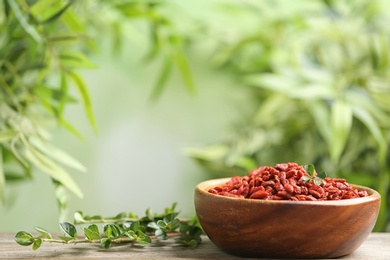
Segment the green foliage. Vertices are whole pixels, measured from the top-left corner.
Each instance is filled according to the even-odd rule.
[[[375,230],[384,230],[390,221],[390,192],[389,188],[390,160],[389,150],[390,144],[390,90],[389,86],[390,52],[390,32],[386,22],[390,19],[389,2],[380,0],[366,1],[318,1],[250,1],[224,3],[220,8],[229,17],[239,14],[249,22],[250,26],[244,26],[244,22],[229,25],[228,29],[221,25],[217,28],[211,28],[209,38],[214,39],[216,48],[211,55],[215,66],[233,76],[242,90],[251,93],[258,109],[245,115],[228,137],[203,149],[192,149],[187,152],[214,176],[241,175],[257,165],[273,165],[277,163],[292,161],[300,163],[310,161],[334,176],[346,178],[350,183],[367,184],[382,194],[381,210]]]
[[[88,57],[100,48],[94,43],[101,38],[112,39],[113,49],[118,50],[125,35],[122,28],[137,19],[147,23],[146,31],[150,34],[150,51],[146,56],[148,61],[161,59],[170,64],[163,67],[157,81],[153,97],[158,97],[171,75],[171,66],[176,65],[186,87],[190,91],[195,90],[188,63],[182,51],[186,41],[177,32],[175,26],[160,10],[164,8],[163,3],[152,1],[112,1],[96,0],[92,1],[54,0],[26,1],[4,0],[0,4],[0,201],[5,202],[5,190],[7,182],[26,180],[31,179],[36,169],[45,173],[52,179],[55,186],[59,208],[63,214],[67,207],[66,189],[83,198],[83,192],[72,177],[70,171],[86,171],[85,167],[69,155],[50,144],[50,136],[47,130],[54,122],[59,124],[77,136],[83,138],[75,127],[69,123],[64,114],[66,107],[77,102],[82,102],[87,120],[96,133],[97,127],[94,116],[93,107],[88,88],[80,72],[84,69],[95,69],[99,67]],[[76,97],[71,93],[77,93]]]
[[[38,236],[34,236],[30,233],[23,231],[18,232],[15,236],[15,240],[19,245],[26,246],[32,245],[33,250],[37,250],[41,246],[43,242],[68,244],[89,243],[96,243],[100,244],[102,248],[108,249],[114,244],[122,243],[137,244],[147,244],[152,243],[153,239],[161,240],[165,240],[171,237],[175,237],[177,243],[193,248],[197,247],[201,242],[201,236],[203,232],[196,218],[189,220],[177,218],[178,212],[175,211],[176,203],[169,208],[166,208],[164,213],[152,215],[148,209],[145,216],[140,218],[130,212],[131,217],[133,218],[129,219],[121,213],[114,217],[106,218],[99,216],[90,217],[84,216],[79,212],[75,212],[75,224],[84,224],[88,223],[89,225],[82,228],[85,238],[81,240],[78,236],[76,226],[68,222],[64,222],[60,223],[60,227],[65,236],[58,236],[59,239],[54,239],[49,232],[42,228],[36,227],[35,229],[41,234]],[[104,225],[100,231],[98,226],[99,223]],[[94,224],[90,224],[93,220]]]

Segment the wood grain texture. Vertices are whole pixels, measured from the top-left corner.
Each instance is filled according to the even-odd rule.
[[[73,259],[77,260],[92,259],[165,259],[241,259],[235,256],[227,254],[223,252],[211,243],[207,237],[203,237],[203,242],[197,249],[191,249],[178,246],[172,242],[159,242],[140,247],[133,247],[126,245],[116,246],[107,250],[103,249],[96,245],[82,244],[77,245],[45,244],[35,252],[29,247],[23,247],[17,244],[14,240],[14,234],[6,233],[0,235],[0,259]],[[371,233],[368,238],[356,251],[351,254],[337,259],[374,260],[381,260],[390,259],[390,233]]]

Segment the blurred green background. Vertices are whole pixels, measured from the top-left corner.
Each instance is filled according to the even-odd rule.
[[[35,1],[5,1],[1,19],[2,71],[11,75],[4,82],[0,101],[24,116],[43,108],[50,112],[44,116],[63,124],[43,124],[53,136],[45,140],[71,155],[89,170],[85,173],[68,170],[84,194],[83,200],[71,193],[68,201],[64,200],[60,208],[71,213],[80,209],[86,214],[111,216],[123,211],[141,214],[148,208],[159,211],[177,201],[183,215],[193,215],[193,189],[198,182],[215,177],[242,175],[259,165],[273,165],[281,162],[294,161],[300,164],[314,163],[317,169],[327,171],[328,175],[346,178],[350,182],[369,186],[378,190],[382,196],[381,212],[376,231],[389,231],[390,121],[390,89],[389,84],[390,52],[389,1],[178,1],[86,1],[82,4],[47,0],[38,8]],[[28,153],[28,145],[15,147],[31,164],[17,176],[27,176],[29,168],[34,170],[30,181],[15,181],[5,167],[4,203],[0,208],[0,231],[30,230],[35,226],[42,226],[50,230],[57,230],[59,214],[56,196],[61,199],[63,188],[55,185]],[[27,58],[37,59],[41,53],[40,43],[31,39],[40,35],[64,37],[55,33],[61,32],[84,34],[90,38],[72,38],[73,42],[47,43],[47,53],[60,53],[59,69],[49,63],[50,73],[17,74],[11,68],[24,65]],[[12,142],[20,133],[7,140],[5,133],[21,131],[33,147],[34,133],[19,130],[7,121],[3,111],[0,127],[4,161],[8,153],[13,154]],[[13,55],[12,43],[22,43],[34,50],[28,56]],[[29,21],[37,35],[22,23],[18,10],[32,13],[38,21]],[[75,70],[89,89],[89,99],[75,79]],[[71,134],[70,123],[82,134],[83,140]],[[77,86],[64,89],[68,78]],[[13,95],[7,96],[4,85],[9,87]],[[11,26],[15,26],[19,33],[9,33]],[[67,98],[54,96],[60,90]],[[88,113],[91,109],[94,114],[94,121]],[[67,97],[74,97],[78,102],[74,103]],[[40,7],[49,13],[38,12]],[[69,18],[71,10],[75,16]],[[62,75],[59,85],[58,74]]]

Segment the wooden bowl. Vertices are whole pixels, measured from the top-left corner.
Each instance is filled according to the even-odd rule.
[[[374,190],[363,186],[351,185],[360,190],[366,190],[370,196],[352,199],[333,201],[320,201],[258,200],[227,197],[208,193],[209,189],[226,183],[230,178],[216,179],[203,182],[197,185],[195,191],[195,207],[197,216],[204,231],[213,243],[227,253],[249,257],[292,258],[334,258],[349,254],[355,250],[363,243],[374,227],[380,207],[380,194]]]

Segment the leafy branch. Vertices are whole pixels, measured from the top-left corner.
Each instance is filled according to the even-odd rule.
[[[183,50],[185,46],[185,37],[178,32],[174,22],[162,12],[164,4],[157,1],[130,0],[118,1],[106,1],[102,0],[84,1],[64,0],[58,1],[48,0],[32,1],[0,0],[0,181],[0,203],[6,202],[6,189],[10,182],[29,180],[33,178],[33,173],[38,170],[46,174],[51,178],[56,190],[56,195],[61,215],[64,219],[68,202],[67,191],[72,192],[79,197],[83,197],[83,192],[74,180],[71,174],[73,170],[84,172],[88,170],[74,158],[51,144],[50,133],[45,129],[56,123],[82,139],[82,135],[65,117],[65,111],[68,106],[77,102],[81,102],[86,117],[94,131],[97,132],[91,97],[81,70],[99,68],[90,58],[90,54],[99,49],[97,38],[113,39],[113,49],[119,50],[120,44],[125,38],[125,24],[132,23],[137,19],[146,23],[150,35],[150,53],[148,50],[148,62],[161,58],[174,63],[182,76],[185,87],[191,92],[194,87],[191,72]],[[164,66],[156,84],[153,97],[159,97],[172,72]],[[78,94],[73,96],[72,89]]]
[[[163,214],[153,214],[149,208],[144,216],[140,218],[135,214],[131,212],[129,214],[121,213],[114,217],[106,218],[99,216],[85,216],[79,211],[75,213],[74,224],[67,222],[60,223],[60,228],[64,235],[55,239],[48,231],[40,227],[35,227],[35,230],[40,234],[36,236],[26,231],[19,231],[15,236],[15,240],[19,245],[26,246],[32,245],[33,250],[37,250],[44,242],[51,243],[71,244],[90,243],[99,244],[104,248],[108,249],[114,244],[120,244],[124,243],[131,244],[148,244],[155,240],[166,240],[170,238],[175,238],[176,242],[191,248],[197,247],[201,242],[201,235],[203,232],[197,220],[198,219],[181,219],[177,217],[179,213],[175,210],[176,204],[175,202],[171,208],[166,208]],[[81,224],[85,224],[82,228],[84,238],[79,237],[76,226]],[[100,229],[97,224],[102,224]]]
[[[323,179],[325,179],[327,175],[324,171],[317,173],[313,164],[308,164],[310,165],[305,165],[304,168],[306,172],[307,174],[308,172],[308,176],[303,176],[302,179],[306,182],[313,181],[315,185],[319,185],[324,184],[325,180]]]

